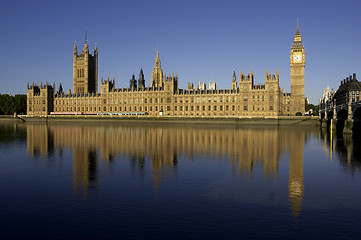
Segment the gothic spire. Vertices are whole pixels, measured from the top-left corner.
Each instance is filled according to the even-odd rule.
[[[141,69],[139,75],[139,79],[145,80],[144,79],[144,74],[142,68]]]
[[[161,66],[161,64],[159,54],[159,49],[157,45],[157,53],[155,61],[155,67],[156,67],[160,68]]]
[[[297,25],[296,32],[294,36],[294,42],[292,48],[301,48],[303,47],[302,43],[302,39],[299,29],[299,19],[297,19]]]
[[[301,35],[299,31],[299,20],[297,17],[297,27],[295,35]]]
[[[87,37],[87,27],[85,27],[85,44],[89,43],[88,42]]]
[[[87,50],[88,52],[89,48],[87,36],[87,29],[85,26],[85,42],[84,49],[82,50]]]

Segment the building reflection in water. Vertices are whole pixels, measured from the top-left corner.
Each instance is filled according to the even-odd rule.
[[[159,192],[162,178],[177,170],[178,163],[180,154],[190,161],[203,157],[211,161],[231,161],[232,170],[242,175],[252,175],[253,166],[263,166],[265,178],[278,178],[279,161],[284,153],[289,152],[289,171],[288,196],[293,215],[297,217],[301,210],[301,206],[304,190],[303,163],[304,144],[308,134],[313,132],[302,129],[289,131],[276,128],[254,128],[250,129],[225,127],[212,128],[208,127],[146,126],[121,126],[115,125],[101,126],[81,124],[75,125],[66,124],[62,125],[50,124],[27,124],[27,144],[28,154],[34,158],[37,153],[46,158],[55,153],[55,148],[61,154],[66,148],[73,152],[73,177],[74,189],[76,194],[82,193],[87,195],[91,189],[96,189],[98,180],[98,157],[102,164],[110,165],[119,155],[129,159],[132,168],[141,174],[149,163],[155,189]]]
[[[334,132],[331,139],[330,132],[326,129],[320,129],[320,137],[323,143],[323,147],[325,152],[330,153],[330,159],[331,161],[335,158],[334,155],[337,155],[336,159],[338,159],[343,167],[352,174],[356,171],[361,171],[361,139],[357,138],[360,136],[361,132],[354,132],[353,135],[349,134],[338,135]]]

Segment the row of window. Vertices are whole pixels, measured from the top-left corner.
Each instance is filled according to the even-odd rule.
[[[206,111],[207,108],[209,112],[213,110],[212,109],[215,111],[220,110],[218,111],[223,111],[223,110],[227,111],[231,110],[234,111],[236,110],[236,106],[232,105],[231,107],[227,106],[223,109],[223,106],[212,106],[208,106],[208,108],[205,106],[195,106],[197,107],[191,106],[179,106],[179,111]],[[111,107],[103,107],[103,111],[111,111],[109,112],[116,111],[149,111],[164,111],[163,105],[162,107],[161,105],[159,109],[158,106],[153,107],[149,105],[149,108],[146,105],[143,110],[142,106],[141,106],[137,108],[136,106],[132,107],[123,107],[123,109],[120,105],[119,107],[115,106],[116,107],[109,106]],[[91,111],[89,112],[96,111],[101,111],[102,107],[62,107],[57,107],[56,106],[55,111]],[[257,107],[253,106],[253,110],[264,111],[266,107],[262,106]],[[248,105],[244,105],[243,110],[248,111]],[[171,106],[166,106],[166,111],[171,111]],[[174,111],[178,111],[178,107],[174,105]],[[274,110],[273,106],[269,106],[269,110]],[[240,106],[238,106],[238,111],[240,110]]]
[[[356,102],[360,101],[360,96],[359,91],[353,91],[351,92],[350,90],[349,95],[352,96],[352,101],[351,99],[352,102]],[[352,92],[352,95],[351,94]]]
[[[42,104],[40,103],[44,104],[47,102],[44,100],[40,101],[42,100],[37,100],[33,102],[35,103],[33,104]],[[28,102],[30,106],[32,103],[32,101],[30,100]]]
[[[77,69],[77,77],[79,78],[84,77],[84,69]]]
[[[33,111],[34,110],[35,111],[41,111],[42,108],[42,111],[45,111],[45,107],[34,107]],[[29,107],[29,112],[33,112],[32,111],[32,107]]]
[[[96,104],[98,101],[100,105],[102,102],[102,100],[91,100],[93,99],[87,100],[82,99],[80,100],[56,100],[55,103],[56,105],[61,104],[65,105],[66,104]],[[119,99],[119,101],[116,99],[110,99],[109,102],[111,104],[118,104],[116,103],[123,104],[121,103],[137,104],[137,103],[141,104],[143,103],[143,99],[142,98],[138,99],[137,98],[133,99]],[[205,97],[202,98],[196,97],[195,102],[199,104],[201,100],[204,104],[205,103],[207,99],[207,102],[223,102],[223,97],[208,97],[208,99]],[[175,97],[174,99],[174,103],[187,103],[189,102],[194,103],[194,99],[192,96],[191,98],[185,97],[184,100],[181,96],[180,98]],[[164,98],[149,98],[149,103],[162,103],[164,102]],[[260,99],[265,100],[265,96],[259,96],[253,96],[253,101],[257,100],[260,101]],[[226,97],[225,102],[230,102],[229,100],[232,100],[232,102],[236,102],[236,98],[234,97],[231,99],[228,97]],[[165,99],[167,103],[171,103],[171,98],[169,97]],[[244,101],[248,101],[248,96],[244,96],[243,99]],[[144,98],[144,102],[144,103],[148,103],[148,98]],[[273,102],[273,96],[270,96],[269,100]],[[104,105],[108,102],[105,98],[103,101]]]

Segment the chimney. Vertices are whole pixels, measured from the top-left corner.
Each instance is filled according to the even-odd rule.
[[[356,77],[356,73],[353,73],[353,80],[357,80]]]

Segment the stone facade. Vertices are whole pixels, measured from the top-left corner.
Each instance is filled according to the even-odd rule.
[[[146,88],[143,70],[140,71],[138,85],[134,75],[130,81],[130,88],[115,88],[115,80],[110,80],[108,76],[106,80],[101,79],[101,91],[97,94],[97,61],[98,51],[95,46],[94,56],[89,54],[89,49],[87,41],[82,52],[79,56],[75,44],[74,51],[74,74],[73,78],[74,86],[73,92],[64,93],[61,86],[55,93],[55,87],[48,84],[39,88],[35,85],[29,86],[27,91],[28,99],[28,115],[69,114],[98,114],[131,115],[136,114],[156,116],[160,115],[167,116],[225,116],[248,117],[275,117],[281,115],[293,115],[297,112],[303,113],[305,108],[304,86],[305,53],[301,40],[298,25],[290,55],[291,65],[291,93],[286,93],[279,87],[279,73],[277,69],[275,74],[269,74],[266,69],[265,76],[265,84],[254,84],[254,72],[247,74],[240,71],[238,81],[235,71],[233,75],[231,89],[217,89],[215,82],[209,84],[209,89],[205,89],[205,84],[198,88],[194,88],[194,83],[188,84],[188,90],[178,88],[178,75],[173,74],[166,76],[161,67],[158,48],[152,75],[151,86]],[[82,70],[84,68],[84,76]]]
[[[73,57],[73,91],[75,94],[80,93],[97,93],[98,89],[97,90],[98,82],[98,50],[96,45],[92,56],[89,52],[89,46],[86,40],[82,53],[78,55],[76,42],[74,46]]]
[[[333,99],[335,92],[334,90],[329,88],[329,86],[327,86],[327,87],[323,92],[322,96],[320,99],[319,105],[320,107],[319,113],[321,114],[321,118],[323,113],[324,116],[327,116],[328,111],[332,110],[333,104]]]
[[[304,83],[305,73],[305,52],[301,37],[299,30],[298,21],[297,23],[297,28],[296,32],[294,36],[294,43],[291,49],[290,57],[291,75],[291,105],[290,114],[293,115],[298,112],[304,113],[305,109]]]
[[[34,116],[42,115],[46,115],[53,111],[54,107],[54,95],[55,83],[52,87],[48,82],[44,86],[41,81],[40,86],[38,86],[33,83],[31,86],[27,85],[27,114],[30,115],[36,115]]]

